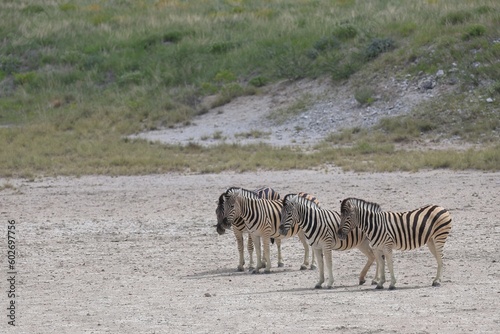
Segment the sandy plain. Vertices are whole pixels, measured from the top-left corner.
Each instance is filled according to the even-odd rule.
[[[201,175],[179,174],[110,177],[98,176],[43,178],[34,180],[0,179],[0,184],[9,184],[0,193],[2,273],[1,284],[2,332],[33,333],[289,333],[498,333],[500,324],[500,220],[500,174],[474,171],[454,172],[445,170],[405,173],[354,174],[332,168],[303,171],[206,174]],[[275,247],[271,248],[272,273],[256,275],[237,271],[237,251],[233,233],[219,236],[213,226],[216,222],[214,201],[224,190],[233,185],[253,189],[267,184],[283,194],[304,191],[316,195],[324,207],[338,211],[341,198],[354,196],[377,202],[386,210],[409,210],[430,203],[442,205],[450,210],[453,218],[452,232],[445,247],[443,285],[439,288],[430,287],[437,265],[427,248],[409,252],[395,252],[395,270],[398,281],[396,291],[376,290],[370,285],[357,286],[357,278],[366,258],[358,251],[334,252],[334,289],[314,290],[318,270],[299,271],[303,250],[297,238],[283,240],[284,268],[277,268]],[[16,227],[16,327],[8,325],[7,227],[13,219]],[[373,277],[375,269],[373,264],[367,278]]]

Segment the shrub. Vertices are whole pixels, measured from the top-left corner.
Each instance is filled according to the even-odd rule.
[[[344,26],[339,26],[335,28],[333,32],[333,36],[334,36],[340,40],[345,41],[353,38],[357,36],[357,31],[353,26],[349,25],[342,25]]]
[[[220,70],[215,76],[214,80],[219,83],[227,83],[232,82],[236,80],[236,75],[232,72],[228,70]]]
[[[249,84],[255,87],[260,87],[265,86],[268,82],[269,80],[265,77],[261,76],[257,76],[253,78],[249,81]]]
[[[337,38],[333,37],[322,37],[313,44],[313,48],[318,51],[324,51],[332,49],[338,47],[340,44]]]
[[[476,24],[468,27],[467,28],[465,33],[463,34],[462,39],[465,40],[469,40],[469,39],[477,37],[482,36],[486,33],[486,27],[482,25]]]
[[[162,42],[165,43],[177,43],[182,40],[183,34],[179,31],[172,31],[165,33],[163,36]]]
[[[376,38],[371,41],[371,43],[366,47],[365,52],[365,57],[369,60],[375,59],[377,57],[381,54],[391,50],[395,48],[395,44],[393,40],[389,38],[379,39],[381,38]]]
[[[366,87],[362,87],[356,91],[354,95],[354,96],[357,102],[361,104],[362,105],[368,105],[372,104],[375,100],[373,96],[374,92],[373,89]]]

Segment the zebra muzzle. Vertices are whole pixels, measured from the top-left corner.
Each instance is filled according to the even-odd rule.
[[[222,226],[227,229],[231,227],[231,225],[228,220],[229,219],[225,218],[222,221]]]

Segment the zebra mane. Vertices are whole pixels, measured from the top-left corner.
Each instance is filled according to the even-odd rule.
[[[223,206],[224,201],[224,197],[225,193],[223,193],[219,196],[218,203],[217,207],[220,208]]]
[[[258,194],[253,191],[238,187],[230,187],[225,193],[225,195],[237,194],[244,197],[257,199],[259,198]]]
[[[348,211],[350,207],[354,206],[355,207],[360,208],[364,210],[375,212],[382,212],[382,210],[379,204],[371,202],[356,198],[347,198],[341,201],[341,213],[344,213]]]
[[[320,208],[319,203],[319,202],[315,196],[305,193],[301,192],[297,194],[288,194],[284,197],[283,202],[284,205],[287,201],[291,203],[298,203],[305,206],[313,208]]]

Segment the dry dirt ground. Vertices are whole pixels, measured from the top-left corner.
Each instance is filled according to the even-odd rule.
[[[0,217],[2,222],[0,304],[2,312],[0,332],[29,333],[316,333],[498,333],[500,326],[500,220],[500,173],[429,171],[417,173],[364,174],[344,173],[333,168],[324,170],[186,175],[176,174],[124,177],[89,176],[77,178],[46,178],[34,180],[0,180]],[[395,269],[398,280],[396,291],[376,290],[370,285],[357,286],[358,274],[366,260],[358,250],[334,253],[334,289],[314,290],[318,270],[299,271],[303,252],[297,238],[283,241],[284,268],[276,268],[276,250],[272,248],[273,273],[256,275],[236,271],[237,253],[232,233],[219,236],[215,230],[215,198],[232,184],[252,189],[265,185],[272,186],[282,194],[301,191],[314,193],[325,207],[338,210],[339,200],[350,195],[379,202],[385,210],[407,210],[429,203],[438,204],[450,209],[453,219],[452,232],[445,247],[443,285],[439,288],[430,287],[437,266],[427,247],[410,252],[395,252]],[[16,221],[16,328],[7,325],[7,225],[9,220]],[[374,265],[369,273],[370,280],[376,270]]]

